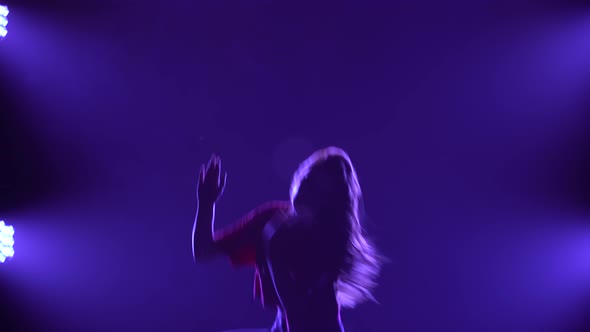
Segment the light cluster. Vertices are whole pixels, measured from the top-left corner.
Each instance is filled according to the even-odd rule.
[[[1,5],[0,6],[0,39],[4,38],[7,34],[8,33],[7,29],[8,21],[7,17],[9,13],[8,7]]]
[[[5,225],[4,221],[0,221],[0,263],[4,263],[8,258],[14,257],[14,234],[15,232],[12,226]]]

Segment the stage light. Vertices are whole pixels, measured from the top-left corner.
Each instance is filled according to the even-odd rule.
[[[4,38],[7,34],[8,33],[7,29],[8,21],[7,17],[9,13],[9,11],[7,7],[2,5],[0,5],[0,39]]]
[[[14,256],[14,250],[13,246],[15,241],[13,236],[15,232],[13,227],[5,225],[4,221],[0,221],[0,263],[5,263],[6,259]]]

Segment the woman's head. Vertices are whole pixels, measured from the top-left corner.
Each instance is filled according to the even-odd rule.
[[[303,162],[295,173],[291,187],[291,201],[297,213],[302,214],[323,214],[336,211],[347,212],[353,212],[357,210],[360,197],[360,188],[356,175],[349,157],[343,150],[335,147],[328,147],[315,152]]]
[[[373,300],[372,291],[376,284],[376,279],[380,271],[382,261],[373,244],[366,238],[359,216],[362,203],[362,194],[358,179],[350,158],[346,152],[336,147],[328,147],[315,152],[303,162],[295,173],[292,181],[290,197],[295,213],[299,215],[310,216],[313,220],[317,220],[317,227],[329,230],[328,234],[343,234],[346,241],[342,248],[342,263],[337,284],[339,303],[345,307],[353,307],[357,304],[369,300]]]

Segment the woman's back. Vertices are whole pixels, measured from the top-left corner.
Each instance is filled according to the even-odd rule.
[[[281,305],[287,317],[290,332],[304,331],[309,332],[317,331],[327,332],[343,330],[340,320],[340,309],[337,299],[335,286],[343,260],[345,249],[341,244],[346,242],[331,236],[335,233],[326,234],[313,228],[310,223],[300,222],[294,222],[280,223],[280,227],[273,226],[271,221],[265,230],[267,245],[267,261],[276,292],[280,299]]]

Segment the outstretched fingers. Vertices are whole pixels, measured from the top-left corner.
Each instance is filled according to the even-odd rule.
[[[206,178],[210,180],[206,180],[209,181],[213,180],[213,177],[218,177],[217,172],[218,174],[217,164],[217,160],[218,158],[214,153],[209,160],[206,166],[204,165],[203,164],[204,174],[204,182]],[[218,178],[217,180],[218,183]]]
[[[221,171],[221,160],[219,156],[215,155],[214,166],[214,168],[217,180],[217,184],[218,186],[220,185],[222,180]]]
[[[215,174],[217,178],[217,187],[218,195],[220,195],[223,193],[226,183],[227,178],[227,174],[226,172],[222,172],[222,164],[221,159],[218,155],[214,155],[214,168]]]
[[[211,168],[214,164],[215,158],[215,154],[212,154],[212,155],[209,160],[207,164],[207,170],[211,169]]]
[[[201,170],[199,175],[199,179],[200,183],[210,185],[211,190],[217,193],[217,196],[220,196],[223,192],[226,184],[227,178],[227,173],[222,171],[221,159],[217,154],[213,154],[207,164],[201,166]]]
[[[198,181],[199,179],[199,184],[203,183],[204,182],[205,174],[205,165],[201,165],[199,172]]]
[[[223,192],[225,188],[226,184],[227,177],[227,173],[226,171],[222,177],[221,176],[219,187],[219,194],[220,196]]]

